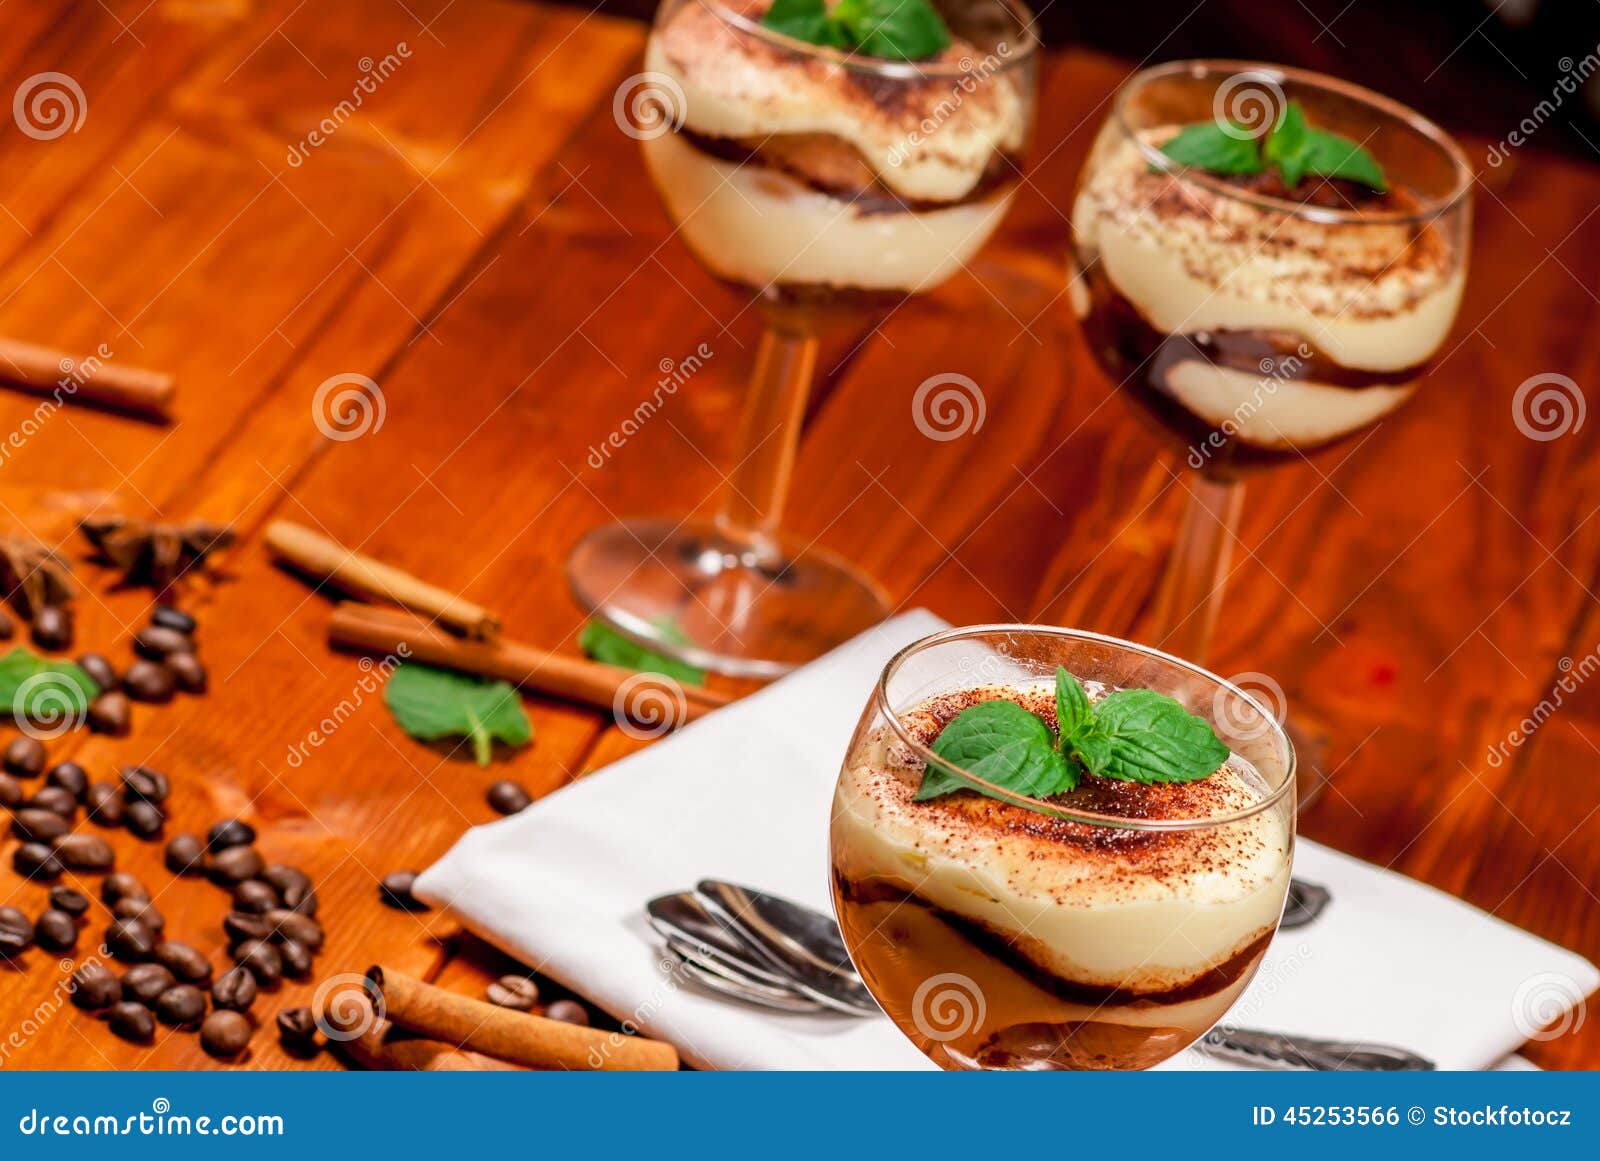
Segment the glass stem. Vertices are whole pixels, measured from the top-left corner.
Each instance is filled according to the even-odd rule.
[[[1152,638],[1158,647],[1192,663],[1206,665],[1241,514],[1245,486],[1237,480],[1220,480],[1197,474],[1189,476],[1188,498],[1171,555],[1158,592]]]
[[[777,536],[792,476],[800,432],[816,364],[817,340],[809,328],[780,316],[770,317],[759,346],[740,421],[736,450],[717,524],[722,533],[742,545],[748,565],[771,568],[783,564]]]

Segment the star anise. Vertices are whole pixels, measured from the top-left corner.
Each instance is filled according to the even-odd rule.
[[[95,549],[100,559],[123,573],[123,584],[149,586],[159,590],[166,589],[191,569],[202,568],[209,553],[234,543],[235,535],[230,527],[205,521],[163,523],[112,516],[83,519],[78,528]]]
[[[67,605],[75,596],[76,590],[70,577],[71,567],[66,559],[45,545],[26,536],[2,536],[0,540],[0,596],[13,603],[22,616],[30,620],[46,607]]]

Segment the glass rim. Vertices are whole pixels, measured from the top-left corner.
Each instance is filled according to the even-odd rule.
[[[747,34],[791,53],[829,62],[850,70],[903,80],[958,79],[972,74],[972,62],[969,57],[965,68],[960,61],[937,65],[920,62],[861,57],[852,52],[810,43],[773,30],[737,11],[720,0],[691,0],[704,6],[720,19]],[[1014,23],[1022,42],[1001,54],[996,46],[984,51],[986,55],[996,55],[1002,60],[995,73],[1005,73],[1030,61],[1042,46],[1034,27],[1036,18],[1021,0],[980,0],[1008,15]]]
[[[1111,116],[1121,133],[1134,144],[1153,166],[1183,181],[1190,182],[1231,199],[1280,214],[1334,224],[1415,224],[1435,220],[1456,207],[1469,193],[1477,177],[1460,144],[1441,126],[1412,108],[1368,88],[1320,72],[1264,62],[1219,58],[1195,58],[1170,62],[1140,70],[1124,80],[1115,97]],[[1445,154],[1456,176],[1449,193],[1425,200],[1421,209],[1371,212],[1317,206],[1244,191],[1212,174],[1176,163],[1140,137],[1127,122],[1126,105],[1140,88],[1153,81],[1184,74],[1198,78],[1219,72],[1260,74],[1280,85],[1283,81],[1319,88],[1373,108],[1397,120]]]
[[[1022,623],[991,623],[951,628],[920,638],[901,649],[884,665],[875,686],[873,703],[897,737],[925,762],[938,762],[974,784],[991,790],[1001,800],[1054,817],[1091,826],[1155,832],[1210,830],[1247,819],[1276,806],[1285,796],[1295,792],[1297,757],[1292,741],[1283,725],[1264,705],[1238,685],[1198,665],[1149,646],[1092,631]],[[1283,746],[1286,762],[1281,782],[1261,799],[1247,807],[1226,814],[1188,819],[1136,819],[1071,808],[1001,788],[942,758],[911,735],[889,703],[888,682],[906,659],[933,646],[968,638],[1019,632],[1104,644],[1166,664],[1213,683],[1235,695],[1256,709]]]

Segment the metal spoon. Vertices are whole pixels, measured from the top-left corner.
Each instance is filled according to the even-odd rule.
[[[785,987],[770,987],[738,974],[720,965],[713,966],[694,957],[691,950],[670,939],[667,948],[677,959],[683,973],[699,985],[719,994],[769,1009],[806,1014],[824,1013],[831,1010]]]
[[[1431,1071],[1437,1067],[1433,1061],[1403,1048],[1377,1043],[1337,1041],[1311,1037],[1220,1026],[1211,1031],[1195,1045],[1198,1050],[1214,1058],[1251,1067],[1283,1070],[1350,1071]]]
[[[1280,924],[1280,930],[1288,930],[1305,926],[1317,919],[1331,900],[1331,895],[1327,888],[1296,878],[1291,880],[1286,903]]]
[[[695,951],[693,958],[707,967],[714,963],[728,966],[750,977],[754,982],[770,987],[792,990],[788,976],[758,965],[753,958],[758,953],[744,940],[726,928],[707,910],[703,898],[691,892],[679,892],[658,897],[646,904],[647,919],[653,929],[666,938],[670,946],[676,941]]]

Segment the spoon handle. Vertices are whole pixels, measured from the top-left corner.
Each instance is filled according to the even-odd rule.
[[[1346,1071],[1431,1071],[1436,1067],[1433,1061],[1397,1046],[1374,1043],[1340,1041],[1222,1026],[1217,1026],[1195,1045],[1201,1051],[1217,1059],[1251,1067],[1286,1070]]]

